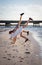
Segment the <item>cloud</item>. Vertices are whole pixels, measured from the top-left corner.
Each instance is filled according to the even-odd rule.
[[[31,5],[20,5],[20,6],[15,4],[15,5],[2,6],[0,8],[0,19],[4,19],[8,20],[6,19],[11,20],[19,20],[20,13],[24,12],[25,13],[22,19],[26,20],[30,17],[31,17],[35,20],[42,20],[42,6],[38,5],[33,5],[35,4]]]

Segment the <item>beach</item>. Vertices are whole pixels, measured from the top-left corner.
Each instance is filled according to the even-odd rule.
[[[42,65],[41,60],[42,62],[40,55],[40,47],[38,43],[33,37],[31,32],[29,30],[29,35],[27,36],[27,34],[25,33],[22,34],[25,35],[27,38],[28,36],[28,40],[29,39],[25,44],[24,40],[25,41],[22,37],[19,36],[21,35],[18,35],[16,43],[14,44],[11,43],[12,40],[9,39],[10,35],[9,34],[9,30],[8,30],[1,32],[0,37],[0,65]]]

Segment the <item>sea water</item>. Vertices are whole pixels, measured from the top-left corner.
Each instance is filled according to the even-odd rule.
[[[33,34],[33,36],[38,43],[40,47],[41,51],[40,52],[41,57],[42,55],[42,26],[36,26],[30,25],[26,27],[25,30],[28,30],[32,32]],[[1,35],[3,31],[4,32],[8,30],[12,29],[16,26],[0,26],[0,33]]]
[[[31,31],[33,35],[33,36],[38,43],[40,47],[41,52],[40,50],[40,56],[42,56],[42,26],[28,26],[28,27],[24,29]]]

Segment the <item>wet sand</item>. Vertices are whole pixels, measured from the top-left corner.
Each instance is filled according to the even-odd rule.
[[[32,33],[29,33],[28,37],[25,32],[25,34],[22,34],[29,38],[30,41],[25,42],[27,43],[23,42],[26,41],[18,35],[17,40],[15,44],[11,44],[11,41],[13,41],[9,39],[9,35],[8,32],[10,31],[4,31],[6,32],[2,32],[0,35],[0,65],[42,65],[41,63],[40,52],[40,48],[37,41],[36,42],[32,35]]]

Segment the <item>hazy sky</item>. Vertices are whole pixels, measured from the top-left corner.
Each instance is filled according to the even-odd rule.
[[[24,14],[22,19],[25,20],[26,20],[30,17],[31,17],[35,20],[42,20],[42,0],[0,0],[0,20],[19,20],[20,14],[20,13],[24,12],[26,14]]]

